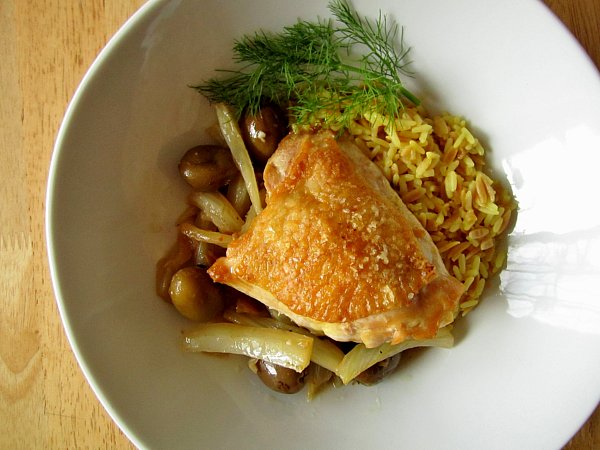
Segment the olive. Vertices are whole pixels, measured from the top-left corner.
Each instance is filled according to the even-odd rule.
[[[263,106],[256,114],[244,113],[240,123],[240,128],[243,139],[249,151],[256,161],[262,163],[266,163],[269,158],[273,154],[282,138],[284,137],[287,131],[287,125],[284,115],[278,107],[274,106]]]
[[[172,302],[169,292],[169,288],[174,274],[180,269],[186,265],[192,257],[193,253],[192,244],[188,238],[182,234],[178,232],[177,240],[167,255],[158,261],[156,267],[156,290],[158,295],[164,300],[168,302]]]
[[[173,304],[180,313],[187,318],[196,321],[207,321],[213,318],[222,311],[224,304],[221,291],[218,285],[214,283],[204,269],[194,266],[189,266],[179,270],[174,274],[169,287],[169,293]]]
[[[200,145],[192,148],[187,151],[182,158],[179,164],[179,172],[187,183],[195,189],[201,191],[213,191],[229,183],[238,171],[231,155],[229,149],[215,145]]]
[[[257,375],[264,384],[271,389],[278,392],[288,394],[293,394],[299,392],[304,386],[305,372],[296,372],[295,370],[281,366],[262,360],[257,360],[256,367]]]
[[[393,372],[397,367],[400,361],[401,353],[397,353],[397,354],[381,361],[367,369],[357,376],[355,380],[364,385],[374,385]]]

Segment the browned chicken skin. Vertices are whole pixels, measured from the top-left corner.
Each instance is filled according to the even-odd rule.
[[[350,140],[337,140],[331,132],[323,132],[291,135],[283,140],[265,168],[264,180],[267,191],[267,206],[255,219],[248,231],[230,243],[226,257],[221,258],[208,270],[213,279],[242,291],[289,317],[298,324],[339,341],[363,342],[369,348],[386,342],[398,343],[407,338],[422,339],[434,337],[439,328],[453,322],[463,290],[462,284],[449,275],[431,238],[393,190],[378,168]]]

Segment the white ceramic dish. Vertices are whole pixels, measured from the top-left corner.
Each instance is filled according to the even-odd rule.
[[[172,221],[182,207],[183,190],[174,170],[182,151],[204,139],[204,126],[215,119],[205,101],[186,85],[199,82],[229,63],[232,39],[261,28],[276,29],[297,19],[328,15],[324,1],[307,0],[299,8],[294,1],[207,0],[203,2],[161,1],[147,3],[114,37],[88,72],[66,114],[51,165],[47,204],[48,251],[56,296],[69,340],[84,372],[101,402],[136,446],[152,448],[406,448],[454,449],[559,448],[573,435],[597,405],[600,397],[600,217],[595,198],[600,147],[600,81],[596,70],[561,24],[538,1],[422,0],[379,0],[376,5],[404,25],[418,79],[413,85],[430,107],[464,115],[490,148],[493,163],[501,177],[509,179],[521,207],[510,241],[508,268],[480,306],[458,325],[456,348],[425,351],[384,383],[372,388],[354,386],[327,392],[308,404],[303,395],[283,396],[268,391],[236,360],[183,354],[178,347],[178,331],[187,324],[153,294],[154,264],[173,239]],[[355,5],[360,13],[377,16],[370,0],[356,0]]]

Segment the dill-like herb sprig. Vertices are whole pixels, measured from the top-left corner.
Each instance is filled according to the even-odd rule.
[[[409,48],[404,46],[403,33],[398,34],[398,25],[389,23],[386,16],[381,14],[374,23],[360,16],[344,0],[333,0],[328,6],[336,20],[300,21],[278,33],[257,32],[253,35],[243,37],[233,43],[234,60],[241,68],[234,70],[219,70],[223,77],[210,79],[206,83],[193,87],[212,101],[230,104],[240,115],[245,110],[255,113],[267,101],[286,107],[299,125],[322,125],[334,129],[343,129],[354,119],[361,115],[375,112],[394,118],[404,106],[404,100],[419,105],[419,99],[404,86],[400,75],[411,75],[407,69]]]

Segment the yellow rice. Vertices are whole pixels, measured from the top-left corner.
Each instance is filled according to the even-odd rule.
[[[465,293],[461,300],[460,308],[463,315],[473,309],[478,303],[488,279],[502,268],[506,257],[506,248],[501,248],[501,239],[509,223],[516,204],[509,192],[485,173],[485,151],[481,144],[468,128],[465,120],[460,117],[445,114],[429,117],[422,107],[405,109],[392,127],[382,115],[371,114],[356,120],[349,129],[356,142],[380,168],[408,207],[431,235],[449,272],[465,285]]]

